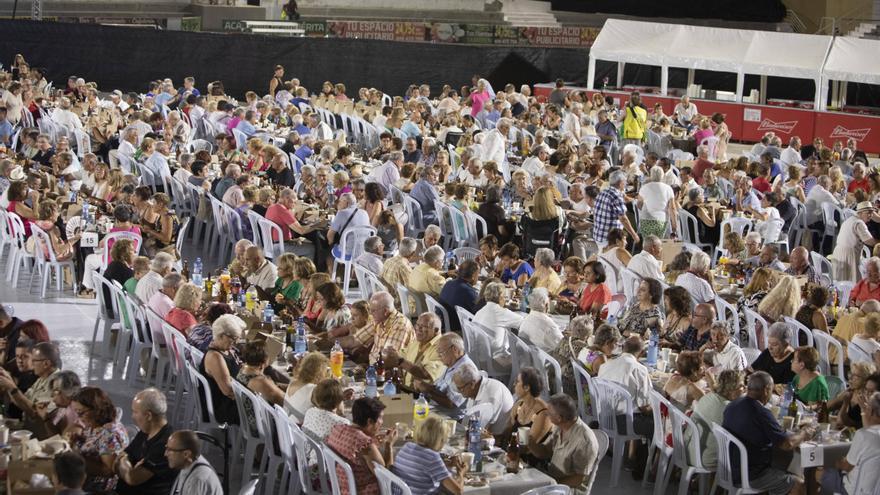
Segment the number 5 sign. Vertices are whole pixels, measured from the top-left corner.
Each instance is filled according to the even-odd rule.
[[[824,465],[824,450],[821,445],[819,445],[813,442],[805,442],[800,445],[801,463],[801,467],[805,468],[810,467],[820,467]]]

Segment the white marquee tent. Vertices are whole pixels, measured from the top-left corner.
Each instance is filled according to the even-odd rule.
[[[830,36],[744,30],[608,19],[594,43],[589,54],[588,87],[592,90],[596,60],[618,61],[618,88],[621,84],[625,63],[634,63],[661,67],[661,94],[667,95],[668,69],[673,67],[737,73],[736,101],[741,101],[745,74],[811,79],[816,83],[815,109],[819,107],[827,90],[823,83],[829,78],[823,78],[822,70],[835,39]],[[843,63],[850,67],[858,67],[861,63]],[[880,78],[880,64],[876,73]],[[876,46],[873,57],[878,53]]]

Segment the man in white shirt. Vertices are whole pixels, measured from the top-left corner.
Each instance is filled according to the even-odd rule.
[[[863,427],[855,432],[847,455],[836,462],[836,469],[827,468],[823,470],[821,493],[844,493],[852,495],[869,494],[880,478],[880,473],[876,470],[868,470],[864,462],[880,453],[880,393],[875,392],[868,396],[862,408]],[[859,487],[855,486],[855,481],[859,480]]]
[[[506,118],[500,118],[496,124],[496,128],[488,132],[482,143],[482,153],[481,157],[483,162],[493,161],[499,166],[505,181],[510,182],[510,176],[509,165],[506,159],[507,139],[511,126],[510,120]]]
[[[673,117],[680,125],[687,127],[691,125],[691,121],[698,113],[697,106],[689,102],[689,97],[686,95],[681,98],[681,102],[677,104],[674,109]]]
[[[346,230],[358,227],[363,227],[370,226],[370,222],[369,217],[366,211],[358,207],[357,201],[352,192],[341,195],[338,201],[338,210],[331,222],[327,235],[328,241],[332,246],[337,239],[339,243],[335,245],[333,249],[334,253],[337,257],[341,257],[341,238],[336,238],[343,235]],[[353,246],[346,246],[349,255]]]
[[[586,195],[584,184],[580,183],[575,183],[570,186],[569,191],[569,195],[570,209],[575,212],[581,214],[588,214],[592,212],[592,206]]]
[[[389,160],[373,170],[369,175],[378,183],[382,185],[386,193],[390,193],[391,189],[400,178],[400,169],[403,165],[404,161],[403,151],[394,151],[389,154]]]
[[[788,147],[781,152],[780,160],[787,165],[800,165],[801,161],[801,139],[797,136],[792,136]]]
[[[826,175],[822,175],[817,180],[817,184],[812,188],[807,196],[805,205],[806,209],[808,227],[813,228],[814,224],[823,224],[822,208],[822,204],[827,202],[836,206],[840,205],[839,201],[830,191],[832,183],[830,177]]]
[[[662,241],[656,236],[650,235],[645,237],[643,244],[643,250],[639,253],[633,256],[626,267],[636,273],[643,278],[653,278],[659,281],[663,281],[665,277],[662,272],[662,261],[660,258],[662,251]]]
[[[187,430],[180,430],[171,434],[166,443],[165,455],[168,460],[168,466],[174,470],[179,470],[178,474],[170,493],[175,494],[198,495],[223,495],[223,489],[216,472],[209,462],[200,454],[201,446],[201,441],[194,432]]]
[[[60,106],[52,115],[52,120],[69,130],[78,129],[82,130],[83,126],[79,117],[70,110],[72,106],[69,98],[65,97],[61,99]]]
[[[483,293],[486,304],[474,316],[473,321],[481,325],[489,332],[490,348],[494,359],[501,367],[510,364],[509,352],[506,348],[506,329],[518,329],[522,323],[523,317],[519,314],[509,310],[501,305],[505,300],[506,285],[499,282],[492,282],[486,287]]]
[[[184,282],[183,277],[177,273],[173,272],[166,275],[162,281],[162,288],[154,294],[148,301],[147,306],[164,319],[171,310],[175,307],[174,303],[174,299],[179,288]]]
[[[598,378],[616,383],[625,388],[632,395],[634,409],[633,414],[633,429],[636,434],[649,438],[653,435],[654,426],[648,394],[652,388],[648,369],[638,361],[637,357],[642,351],[643,343],[638,336],[634,336],[624,341],[622,354],[615,358],[607,360],[599,369]],[[634,468],[640,472],[646,464],[644,460],[640,462],[636,459],[645,459],[647,455],[647,446],[642,442],[637,442],[635,457],[630,457],[630,461],[635,461]],[[625,424],[625,404],[621,402],[617,404],[617,420],[619,426]]]
[[[533,290],[528,297],[529,308],[530,312],[523,320],[519,328],[519,336],[548,353],[555,350],[563,338],[563,334],[556,323],[547,313],[550,301],[548,290],[542,287]]]
[[[718,373],[725,370],[743,371],[747,365],[745,355],[740,347],[730,340],[731,330],[728,321],[722,321],[713,322],[710,331],[710,341],[705,346],[706,349],[713,349],[715,353],[713,357],[713,363]]]
[[[549,148],[547,145],[542,143],[534,148],[531,156],[524,161],[520,168],[528,172],[530,177],[533,177],[539,174],[544,174],[546,164],[550,154]]]
[[[382,255],[384,251],[384,246],[380,237],[376,236],[371,236],[364,241],[364,252],[354,260],[355,265],[363,268],[381,277],[382,270],[384,265],[384,260]]]
[[[150,266],[151,271],[141,278],[136,285],[135,294],[139,300],[143,303],[149,302],[153,295],[161,289],[163,285],[163,278],[170,273],[175,259],[169,253],[160,252],[152,260]]]
[[[581,120],[583,108],[583,104],[579,102],[576,102],[571,105],[571,112],[566,113],[560,130],[562,131],[563,135],[567,135],[573,138],[576,143],[579,143],[581,138]]]
[[[692,255],[689,271],[683,273],[676,278],[675,284],[686,289],[691,296],[692,302],[692,306],[696,306],[697,304],[713,302],[716,296],[712,287],[705,279],[697,275],[708,273],[710,262],[709,256],[703,252],[697,252]]]
[[[170,154],[167,143],[163,141],[157,141],[155,151],[142,165],[152,172],[155,178],[155,185],[163,185],[162,177],[170,179],[172,175],[168,163],[168,158]],[[163,191],[167,194],[170,191]]]
[[[486,185],[487,180],[482,171],[483,162],[477,158],[472,158],[467,162],[467,167],[463,167],[459,173],[459,180],[469,186],[482,187]]]
[[[679,177],[672,168],[672,165],[669,159],[665,157],[663,157],[658,160],[658,164],[664,172],[663,181],[666,184],[672,187],[681,187],[681,181]]]
[[[249,246],[245,253],[245,261],[247,270],[246,279],[247,283],[261,288],[268,291],[274,287],[277,278],[277,269],[274,264],[265,259],[262,249],[257,246]]]
[[[475,413],[479,414],[480,423],[491,433],[497,435],[505,431],[509,423],[509,415],[514,403],[511,393],[506,385],[497,380],[487,377],[480,372],[471,364],[465,364],[458,369],[453,378],[454,384],[463,397],[467,399],[464,413],[466,418]]]

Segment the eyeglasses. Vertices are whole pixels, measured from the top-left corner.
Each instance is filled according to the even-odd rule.
[[[165,451],[176,452],[181,452],[189,450],[190,449],[177,448],[173,448],[169,446],[166,445]]]
[[[42,362],[49,361],[49,359],[45,358],[34,358],[32,357],[31,359],[32,363],[38,362]]]

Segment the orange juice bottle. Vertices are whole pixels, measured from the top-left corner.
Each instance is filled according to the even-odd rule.
[[[342,348],[337,340],[331,350],[330,357],[330,366],[332,374],[337,379],[342,377],[343,366],[344,356]]]

